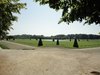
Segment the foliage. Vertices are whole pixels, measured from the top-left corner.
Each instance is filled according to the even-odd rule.
[[[41,35],[43,36],[39,35],[33,35],[23,34],[21,35],[14,35],[15,39],[31,39],[29,38],[34,39],[40,39],[38,38],[47,39],[54,39],[55,42],[55,39],[61,39],[59,40],[64,39],[69,39],[71,42],[71,39],[75,39],[73,38],[77,36],[77,39],[100,39],[100,35],[88,34],[76,34],[78,35],[74,34],[62,35],[49,36],[45,36]]]
[[[74,40],[73,48],[74,47],[78,48],[79,47],[78,44],[76,37]]]
[[[40,37],[38,44],[38,46],[43,46],[42,39]]]
[[[24,9],[26,4],[24,3],[19,3],[19,0],[0,0],[0,39],[4,33],[6,35],[8,30],[12,29],[11,28],[12,23],[13,21],[17,21],[17,17],[13,14],[16,13],[20,13],[20,11],[23,7]]]
[[[83,22],[81,21],[85,20],[85,23],[92,24],[92,23],[99,24],[100,22],[100,7],[99,2],[100,4],[99,0],[36,0],[34,1],[38,2],[43,5],[45,4],[49,4],[49,7],[54,9],[57,10],[62,10],[62,17],[59,23],[62,22],[67,22],[68,24],[77,20],[78,21]]]
[[[59,39],[57,39],[56,45],[59,45]]]
[[[6,36],[6,40],[12,40],[10,39],[15,40],[15,37],[13,36]]]
[[[55,39],[53,37],[53,42],[55,42]]]

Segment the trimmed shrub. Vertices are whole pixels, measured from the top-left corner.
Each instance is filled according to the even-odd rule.
[[[53,39],[53,42],[55,42],[55,39]]]
[[[70,41],[71,43],[71,38],[69,39]]]
[[[38,46],[43,46],[42,39],[40,37],[38,44]]]
[[[78,48],[79,47],[78,44],[77,39],[75,38],[73,46],[74,47]]]
[[[77,40],[80,41],[80,39]]]
[[[59,45],[59,39],[57,39],[56,45]]]

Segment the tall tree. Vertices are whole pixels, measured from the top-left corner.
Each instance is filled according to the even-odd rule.
[[[100,24],[100,1],[98,0],[35,0],[36,2],[40,2],[39,3],[44,5],[45,4],[49,4],[50,8],[52,8],[56,10],[60,10],[61,8],[62,12],[62,17],[60,21],[59,22],[59,23],[63,22],[67,22],[68,24],[75,21],[81,21],[79,22],[85,21],[85,23],[91,24],[95,23],[96,24]]]
[[[11,26],[13,21],[17,21],[17,16],[14,15],[14,13],[20,13],[20,11],[23,7],[24,9],[26,4],[24,3],[20,3],[19,0],[0,0],[0,38],[2,38],[2,34],[6,33],[4,34],[6,34],[9,29],[10,31]]]

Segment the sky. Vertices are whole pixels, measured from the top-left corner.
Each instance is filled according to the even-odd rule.
[[[71,34],[98,34],[100,31],[100,25],[94,25],[96,24],[88,25],[89,24],[82,25],[84,24],[83,22],[81,23],[76,21],[72,23],[71,22],[68,26],[68,24],[63,22],[59,24],[58,23],[61,17],[62,12],[60,11],[62,10],[56,11],[53,9],[49,8],[49,6],[47,5],[39,5],[39,3],[37,3],[32,0],[21,0],[21,2],[26,3],[27,3],[27,4],[26,8],[28,9],[23,9],[21,10],[21,14],[17,14],[18,17],[18,21],[17,22],[13,22],[12,28],[14,29],[9,31],[9,35],[19,35],[23,34],[38,35],[42,35],[46,36],[57,35],[62,34],[66,35]]]

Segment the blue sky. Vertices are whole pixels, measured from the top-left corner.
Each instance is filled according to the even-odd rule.
[[[9,34],[12,35],[25,34],[40,35],[51,36],[51,35],[66,34],[64,35],[71,34],[98,34],[100,31],[100,25],[94,25],[96,24],[89,25],[85,24],[87,25],[83,25],[83,23],[78,22],[70,23],[69,25],[65,23],[58,24],[59,21],[61,17],[61,11],[56,11],[53,9],[49,8],[49,6],[47,5],[40,5],[32,0],[21,0],[21,2],[26,2],[27,4],[26,9],[21,10],[21,14],[17,15],[18,17],[18,21],[13,23],[12,28],[13,26],[13,30],[10,30]]]

